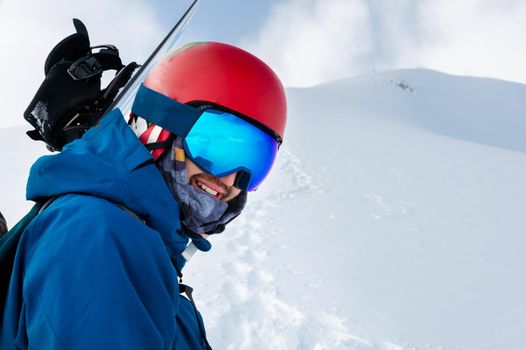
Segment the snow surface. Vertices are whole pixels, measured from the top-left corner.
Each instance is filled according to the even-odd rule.
[[[219,236],[212,237],[214,247],[210,253],[198,253],[185,270],[184,282],[192,285],[199,308],[204,316],[211,344],[218,349],[263,349],[454,350],[525,350],[526,318],[526,283],[522,274],[526,265],[525,237],[526,177],[526,85],[489,79],[453,76],[429,70],[402,70],[373,73],[303,89],[288,89],[289,117],[285,142],[271,177],[258,192],[250,195],[247,211]],[[22,199],[29,166],[43,149],[23,135],[24,128],[0,130],[5,147],[0,157],[2,179],[0,207],[11,225],[31,206]]]

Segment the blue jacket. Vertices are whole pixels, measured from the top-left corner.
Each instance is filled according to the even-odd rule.
[[[177,274],[171,259],[177,259],[180,270],[184,266],[180,253],[187,247],[188,239],[180,235],[179,207],[154,164],[143,166],[152,157],[126,124],[120,112],[116,109],[78,140],[66,146],[61,153],[40,158],[32,167],[27,186],[27,198],[31,200],[58,195],[62,195],[33,220],[23,234],[18,248],[0,336],[0,349],[200,349],[204,347],[193,308],[188,300],[180,295]],[[120,203],[141,217],[144,223],[114,203]]]

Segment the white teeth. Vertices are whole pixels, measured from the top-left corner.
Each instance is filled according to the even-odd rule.
[[[210,188],[203,184],[198,182],[198,184],[203,190],[212,195],[215,196],[219,193],[218,192]]]

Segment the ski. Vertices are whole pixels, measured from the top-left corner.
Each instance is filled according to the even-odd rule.
[[[116,108],[119,108],[124,116],[128,115],[131,109],[135,95],[140,85],[144,80],[151,69],[157,62],[162,57],[168,53],[176,44],[180,38],[189,22],[195,13],[199,0],[193,0],[193,1],[184,13],[148,58],[145,62],[122,89],[122,90],[112,103],[103,114],[106,114]]]

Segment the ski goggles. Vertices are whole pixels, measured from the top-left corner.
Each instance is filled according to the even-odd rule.
[[[202,110],[180,103],[141,85],[138,91],[132,108],[132,112],[159,126],[168,130],[173,133],[184,137],[183,145],[187,156],[202,170],[216,177],[223,177],[237,172],[236,180],[234,184],[237,188],[247,191],[253,191],[257,189],[269,173],[275,160],[279,145],[278,141],[268,133],[241,117],[229,112],[214,107]]]
[[[183,145],[187,156],[200,168],[208,173],[220,178],[237,172],[236,180],[234,185],[242,190],[253,191],[257,189],[270,172],[278,150],[278,142],[267,133],[257,127],[235,115],[218,109],[205,109],[185,138]]]

